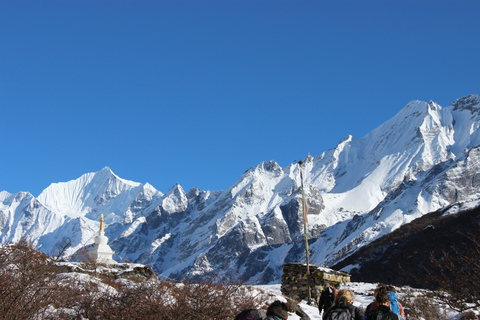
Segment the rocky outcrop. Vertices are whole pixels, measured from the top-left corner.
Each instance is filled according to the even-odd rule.
[[[59,269],[60,272],[68,272],[85,273],[91,275],[101,276],[113,279],[127,279],[137,281],[158,281],[159,279],[151,267],[139,264],[124,263],[106,264],[80,263],[70,262],[57,262],[56,265]]]

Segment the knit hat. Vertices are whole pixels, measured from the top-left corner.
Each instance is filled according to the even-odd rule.
[[[288,319],[288,308],[286,304],[278,300],[276,300],[268,307],[267,312],[267,316],[275,316],[279,317],[283,319]]]

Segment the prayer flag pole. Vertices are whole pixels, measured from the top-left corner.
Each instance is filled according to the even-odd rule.
[[[308,303],[310,304],[311,302],[311,295],[310,278],[309,257],[309,253],[307,229],[307,215],[305,199],[304,194],[303,179],[302,168],[303,162],[299,160],[298,165],[299,163],[300,177],[301,182],[302,204],[303,218],[304,228],[305,248],[306,252],[307,274],[308,299]]]

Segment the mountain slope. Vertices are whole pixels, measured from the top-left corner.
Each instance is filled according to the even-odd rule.
[[[121,179],[107,167],[96,173],[89,173],[71,182],[52,184],[36,199],[25,193],[14,194],[0,193],[0,228],[2,242],[18,240],[20,236],[27,235],[45,251],[68,236],[73,244],[69,254],[92,242],[98,226],[99,214],[104,213],[111,246],[119,257],[150,265],[163,275],[175,278],[190,277],[203,277],[209,274],[233,273],[264,283],[279,279],[283,262],[305,260],[299,165],[294,163],[282,169],[275,161],[268,161],[248,170],[226,190],[211,192],[195,188],[186,193],[179,184],[164,194],[149,186]],[[477,172],[480,172],[480,95],[471,95],[458,99],[445,109],[433,102],[411,101],[395,116],[362,138],[346,137],[334,148],[314,157],[309,155],[303,161],[304,192],[308,207],[308,233],[312,263],[333,265],[364,246],[425,214],[461,202],[476,203],[480,198]]]
[[[456,255],[453,249],[454,244],[458,254],[473,247],[468,237],[471,234],[477,234],[480,226],[480,208],[465,208],[459,205],[427,214],[372,242],[332,267],[339,269],[346,268],[352,275],[352,281],[367,282],[380,282],[403,286],[408,285],[419,288],[425,287],[434,288],[432,283],[425,281],[425,270],[435,273],[429,258],[433,257],[440,260],[443,252]]]

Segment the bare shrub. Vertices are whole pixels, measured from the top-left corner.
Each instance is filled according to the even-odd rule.
[[[4,319],[17,319],[38,318],[44,313],[55,300],[59,294],[59,289],[52,280],[55,277],[56,271],[55,267],[50,258],[41,252],[35,250],[31,244],[25,240],[21,240],[19,243],[6,245],[0,248],[0,317]]]
[[[406,318],[413,320],[419,319],[424,320],[445,320],[449,319],[445,313],[435,299],[434,295],[430,291],[425,291],[421,293],[416,292],[410,289],[406,289],[402,297],[402,303],[404,307]]]
[[[459,320],[476,320],[480,319],[480,315],[476,315],[473,311],[468,311],[461,314]]]
[[[260,298],[256,292],[240,284],[220,284],[212,282],[198,283],[192,283],[148,282],[136,283],[129,281],[123,281],[123,283],[115,282],[117,290],[102,288],[103,282],[95,284],[91,282],[78,283],[74,286],[77,290],[75,301],[69,301],[62,310],[61,305],[56,305],[57,311],[54,315],[62,319],[76,318],[125,319],[162,319],[166,320],[181,319],[230,319],[245,308],[258,308],[260,304]]]
[[[232,319],[241,311],[245,309],[259,308],[263,307],[262,304],[263,297],[240,282],[225,278],[223,279],[212,279],[199,283],[184,282],[176,286],[172,293],[176,303],[174,310],[182,319]]]
[[[26,243],[20,243],[0,247],[0,318],[5,319],[154,319],[174,320],[205,319],[211,320],[232,319],[241,311],[249,308],[264,309],[270,297],[259,290],[255,290],[232,278],[217,278],[197,283],[184,281],[180,283],[130,280],[122,279],[116,280],[105,276],[71,272],[64,273],[65,269],[57,266],[55,260],[35,250]]]
[[[428,280],[435,285],[438,289],[434,291],[436,299],[447,305],[453,310],[460,312],[480,307],[480,232],[465,236],[465,241],[461,245],[461,250],[452,245],[452,253],[445,252],[439,257],[431,256],[432,268],[427,270],[428,276]]]

